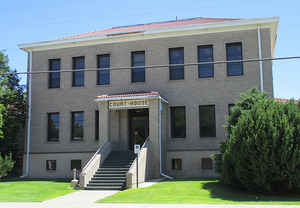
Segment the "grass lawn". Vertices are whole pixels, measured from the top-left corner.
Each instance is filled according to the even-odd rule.
[[[98,201],[101,203],[177,203],[222,204],[279,204],[300,205],[300,194],[292,194],[272,196],[270,195],[266,196],[248,193],[240,190],[233,189],[227,186],[220,184],[217,180],[211,179],[205,179],[201,180],[188,180],[166,181],[158,183],[150,187],[136,189],[136,188],[123,191]]]
[[[17,181],[0,181],[0,202],[40,202],[70,193],[76,190],[70,187],[70,181],[62,180],[19,180]]]

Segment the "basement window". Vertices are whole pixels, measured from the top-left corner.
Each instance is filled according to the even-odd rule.
[[[81,170],[81,160],[71,160],[71,170],[76,169],[77,170]]]
[[[208,169],[209,170],[213,169],[213,163],[211,158],[202,158],[201,164],[201,168],[204,169]]]
[[[177,159],[172,159],[172,169],[175,170],[182,170],[182,159],[175,158]]]
[[[56,160],[46,160],[46,170],[49,171],[55,171],[56,169]]]

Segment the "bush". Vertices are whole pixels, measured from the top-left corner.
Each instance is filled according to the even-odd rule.
[[[1,152],[0,154],[0,178],[7,176],[8,174],[12,169],[14,165],[14,160],[13,162],[12,158],[11,154],[7,155],[3,157],[1,156]]]
[[[252,89],[246,93],[241,95],[240,99],[235,105],[231,111],[226,127],[228,138],[220,147],[221,154],[215,157],[216,170],[220,173],[222,183],[240,187],[252,191],[268,193],[286,191],[291,191],[300,188],[300,104],[294,101],[290,101],[285,103],[277,102],[273,99],[255,89]]]

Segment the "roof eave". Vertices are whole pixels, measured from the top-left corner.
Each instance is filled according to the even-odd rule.
[[[269,18],[263,18],[247,19],[235,20],[220,22],[197,24],[180,26],[176,26],[160,28],[153,28],[146,31],[140,34],[131,34],[116,36],[114,38],[126,37],[135,36],[139,36],[155,34],[161,33],[181,31],[194,30],[198,30],[228,27],[234,27],[249,25],[275,24],[272,29],[276,39],[278,20],[279,22],[279,17],[271,17]],[[56,40],[39,42],[19,44],[18,47],[23,50],[27,51],[42,48],[46,51],[48,46],[49,47],[57,45],[68,44],[68,48],[73,44],[77,44],[81,42],[85,42],[101,40],[108,38],[106,35],[96,35],[92,36],[68,39],[60,39]]]

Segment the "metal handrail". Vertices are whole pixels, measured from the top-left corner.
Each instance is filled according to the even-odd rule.
[[[149,140],[149,136],[148,136],[145,141],[141,148],[141,149],[145,147],[146,146],[146,142],[147,144]]]
[[[87,168],[96,156],[98,154],[100,153],[98,152],[102,152],[101,151],[104,147],[108,141],[107,139],[103,144],[103,146],[102,144],[94,154],[91,159],[87,162],[81,172],[82,173],[86,170],[84,169],[88,169]]]

